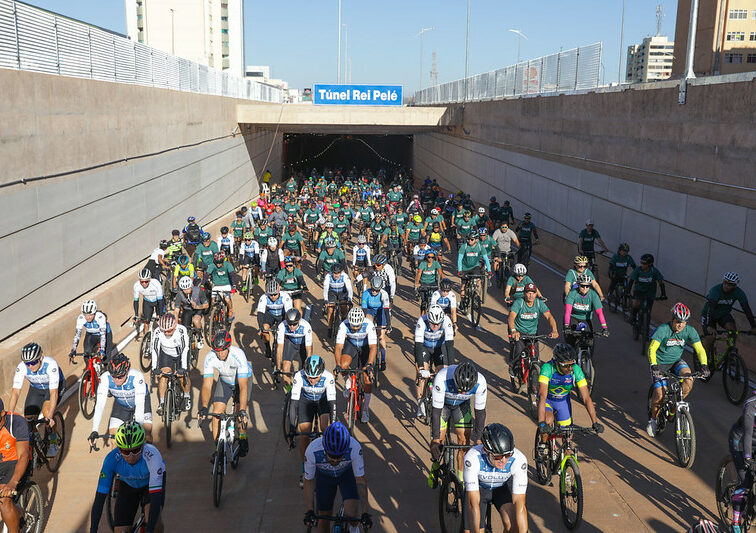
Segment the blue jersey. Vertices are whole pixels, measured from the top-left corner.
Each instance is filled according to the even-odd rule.
[[[369,310],[377,310],[383,308],[390,308],[390,300],[387,292],[383,289],[377,294],[375,294],[369,289],[363,292],[361,300],[361,308]]]
[[[160,453],[156,447],[145,443],[139,461],[132,466],[128,463],[117,448],[109,452],[104,461],[99,477],[97,492],[103,494],[109,493],[114,475],[117,474],[122,481],[131,487],[138,489],[148,487],[150,493],[163,491],[163,478],[165,470],[165,464]]]

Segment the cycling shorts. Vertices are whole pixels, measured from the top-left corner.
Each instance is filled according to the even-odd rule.
[[[232,397],[235,403],[238,403],[240,398],[240,393],[238,384],[230,385],[220,379],[218,379],[215,384],[212,392],[211,403],[220,403],[227,404]]]
[[[158,355],[158,364],[157,368],[169,368],[174,372],[181,368],[181,356],[173,356],[166,353],[161,349]]]
[[[327,399],[324,393],[319,400],[315,401],[308,400],[301,398],[298,405],[298,424],[312,423],[316,416],[329,414],[329,408]]]
[[[245,255],[243,255],[240,262],[240,265],[244,266],[248,266],[250,265],[255,266],[259,266],[260,262],[258,254],[252,257]]]
[[[376,329],[386,327],[386,313],[384,307],[381,307],[377,309],[367,308],[363,308],[366,316],[371,316],[373,319],[373,323]]]
[[[283,321],[284,315],[275,316],[267,312],[262,315],[260,326],[261,333],[263,330],[263,325],[267,324],[270,328],[271,332],[275,334],[279,324]]]
[[[452,364],[446,343],[434,348],[422,346],[420,350],[415,357],[415,362],[419,368],[423,368],[424,364],[432,364],[436,367],[444,366],[448,366]]]
[[[553,412],[555,420],[559,426],[568,426],[572,424],[572,414],[571,401],[569,395],[567,395],[562,398],[558,399],[547,398],[545,405],[547,411]]]
[[[456,429],[472,429],[472,413],[469,400],[467,401],[455,406],[444,405],[441,412],[440,429],[442,431],[446,431],[449,420]]]
[[[735,318],[729,313],[722,317],[713,319],[713,324],[710,324],[706,315],[707,314],[703,314],[701,318],[701,323],[704,330],[711,326],[718,326],[725,329],[725,325],[731,323],[735,323]]]
[[[293,342],[288,338],[284,338],[283,353],[283,357],[282,361],[286,361],[293,362],[297,356],[298,356],[303,367],[306,356],[306,346],[304,341],[300,345]]]
[[[690,368],[686,362],[682,358],[671,364],[659,364],[658,367],[661,372],[665,372],[669,371],[675,374],[675,375],[680,376],[682,371],[686,369],[690,371]],[[655,379],[652,375],[654,389],[662,387],[666,387],[668,383],[667,379]]]
[[[328,296],[328,303],[347,303],[349,300],[348,292],[346,289],[338,290],[329,289]]]
[[[339,477],[334,477],[318,473],[315,476],[315,483],[316,505],[318,512],[330,514],[332,511],[337,489],[341,492],[342,501],[359,499],[355,477],[352,468],[348,468]]]
[[[109,422],[109,429],[116,429],[126,422],[134,417],[135,413],[135,408],[128,408],[116,401],[114,401]],[[144,416],[144,422],[151,424],[153,420],[152,417],[150,396],[148,393],[145,397]]]
[[[346,355],[346,356],[350,357],[350,361],[349,365],[345,365],[345,367],[356,368],[355,359],[357,359],[358,367],[363,368],[368,364],[370,347],[367,342],[361,347],[354,344],[347,339],[343,345],[342,356]]]
[[[481,275],[485,272],[480,264],[468,270],[462,270],[462,275],[463,281],[466,276],[479,275]]]
[[[149,323],[151,320],[156,309],[157,302],[150,302],[143,299],[142,306],[142,312],[145,322]]]
[[[479,526],[485,523],[488,505],[491,504],[498,512],[503,505],[512,503],[512,495],[510,487],[511,479],[503,485],[494,489],[480,488],[480,500],[479,504],[480,508],[480,522]],[[468,529],[472,531],[475,525],[468,523]]]
[[[25,401],[24,416],[29,416],[38,415],[41,411],[42,406],[45,402],[50,400],[50,389],[45,389],[33,387],[30,386]],[[58,391],[58,404],[60,404],[62,396],[66,390],[65,383],[65,379],[61,371],[59,371],[60,378]]]
[[[192,308],[187,309],[182,309],[180,313],[181,323],[183,325],[191,332],[192,324],[193,317],[197,315],[202,316],[204,315],[203,310],[196,310]]]

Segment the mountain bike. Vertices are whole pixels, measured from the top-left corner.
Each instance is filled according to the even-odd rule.
[[[12,496],[13,502],[19,514],[19,531],[25,533],[42,533],[45,518],[44,513],[45,505],[40,487],[32,480],[27,476],[23,476],[17,487],[17,490],[12,492]],[[6,525],[2,523],[1,533],[7,533],[8,530]]]
[[[402,254],[400,248],[390,248],[387,250],[388,262],[393,268],[396,275],[397,279],[401,276]]]
[[[213,338],[217,332],[224,329],[228,330],[230,323],[229,321],[228,308],[224,297],[230,297],[230,293],[227,292],[212,290],[212,298],[213,302],[211,308],[210,314],[204,322],[204,332],[207,343],[211,344]]]
[[[223,479],[226,473],[227,467],[227,463],[230,463],[233,469],[237,468],[240,456],[240,444],[236,428],[236,421],[242,416],[238,413],[208,413],[207,416],[219,419],[219,436],[216,444],[212,471],[213,475],[213,500],[215,507],[219,507],[221,499],[223,484]]]
[[[462,312],[467,312],[470,316],[471,324],[475,329],[479,325],[482,313],[482,298],[476,280],[484,277],[488,274],[475,274],[467,275],[463,273],[462,280],[464,296],[461,300],[460,305]]]
[[[695,429],[689,405],[682,397],[682,379],[701,379],[701,374],[697,372],[683,377],[670,372],[665,372],[661,375],[667,382],[666,389],[659,412],[656,418],[657,424],[657,437],[663,432],[668,423],[674,422],[677,459],[680,466],[684,468],[691,468],[695,459],[696,451],[696,440]],[[654,390],[654,383],[649,387],[648,400],[648,417],[651,418],[651,409]]]
[[[729,526],[732,522],[733,515],[732,502],[733,494],[740,484],[740,480],[732,456],[728,454],[721,461],[717,470],[715,485],[715,494],[719,516],[722,522]],[[740,526],[742,531],[748,531],[751,525],[756,522],[756,500],[753,495],[756,494],[756,476],[754,476],[754,484],[746,490],[743,496],[743,503]],[[754,473],[754,466],[751,466],[751,472]]]
[[[560,482],[559,488],[562,519],[566,527],[571,530],[576,528],[582,520],[584,497],[581,476],[579,470],[577,456],[577,449],[573,438],[575,434],[585,434],[598,433],[592,428],[571,425],[562,427],[549,427],[547,442],[543,442],[541,438],[543,434],[536,431],[534,456],[537,482],[545,486],[551,479],[554,474],[558,474]]]
[[[593,274],[595,279],[598,284],[599,281],[599,271],[598,264],[596,258],[597,252],[594,251],[590,252],[583,251],[582,253],[588,260],[588,269],[590,269]],[[598,252],[599,254],[602,252]]]
[[[734,405],[739,405],[744,401],[750,388],[749,383],[749,373],[744,361],[735,344],[738,334],[751,335],[750,330],[736,330],[732,331],[716,330],[717,336],[714,344],[714,348],[710,354],[709,367],[713,375],[716,370],[722,371],[723,385],[727,399]],[[725,350],[721,352],[716,346],[723,341],[727,344]]]
[[[190,341],[189,354],[189,361],[192,368],[196,369],[197,367],[200,348],[198,344],[202,337],[202,332],[200,328],[197,328],[190,324],[188,328],[189,332]]]
[[[166,444],[169,449],[172,445],[172,423],[179,420],[184,410],[184,395],[182,385],[182,378],[176,372],[162,372],[156,375],[158,379],[163,377],[167,377],[167,386],[164,397],[163,406],[163,413],[162,417],[165,428],[166,436]]]
[[[647,357],[647,350],[650,339],[650,324],[651,306],[648,299],[644,297],[641,301],[641,306],[636,315],[636,320],[632,323],[633,329],[633,340],[641,339],[641,357]],[[653,299],[656,300],[661,300],[660,296]]]
[[[505,289],[507,281],[511,274],[511,269],[513,264],[514,252],[500,252],[500,258],[496,258],[499,264],[499,268],[495,271],[495,280],[497,288]]]
[[[443,446],[440,461],[432,467],[432,476],[440,488],[438,504],[439,521],[442,533],[460,533],[464,529],[466,512],[465,513],[466,502],[463,481],[457,478],[456,451],[469,449],[471,445],[460,445],[450,444],[449,434],[447,430],[446,442]]]
[[[348,380],[349,384],[349,389],[347,401],[347,409],[345,414],[348,427],[351,433],[355,423],[358,419],[364,398],[364,391],[361,377],[365,371],[362,369],[342,369],[339,373],[349,376]]]
[[[576,362],[584,373],[589,391],[592,394],[595,381],[595,375],[594,356],[595,352],[594,345],[594,340],[596,336],[600,336],[604,337],[608,335],[604,332],[598,333],[593,333],[590,329],[576,330],[574,325],[569,329],[564,330],[565,339],[572,336],[573,342],[569,343],[574,346],[576,354]]]
[[[63,416],[59,411],[55,411],[53,418],[55,424],[52,430],[49,427],[50,420],[46,418],[37,418],[38,414],[32,415],[26,418],[29,425],[30,437],[30,461],[31,466],[30,475],[44,464],[51,473],[55,473],[59,469],[65,450],[66,439],[65,438],[65,426]],[[57,452],[49,458],[47,454],[51,446],[57,446]],[[39,426],[45,426],[44,435],[40,434]],[[51,435],[53,431],[58,436],[54,439],[51,439]]]
[[[104,366],[98,353],[85,353],[83,354],[76,354],[68,360],[73,364],[77,364],[74,357],[79,356],[83,357],[87,366],[78,381],[78,400],[80,409],[84,417],[88,420],[92,418],[94,414],[96,401],[96,394],[99,383],[100,376],[104,370]]]
[[[628,292],[627,293],[628,281],[627,276],[621,276],[617,281],[613,290],[606,295],[607,303],[607,307],[614,312],[622,312],[627,315],[632,306],[632,301]]]
[[[512,363],[510,376],[512,389],[515,394],[519,394],[523,384],[527,384],[528,411],[532,419],[537,420],[538,414],[538,403],[539,379],[542,363],[539,358],[536,348],[538,341],[550,337],[547,335],[531,335],[521,334],[520,339],[525,347]]]
[[[430,305],[432,294],[436,289],[436,287],[428,286],[421,285],[416,291],[416,295],[420,301],[420,314],[422,315],[426,313]]]

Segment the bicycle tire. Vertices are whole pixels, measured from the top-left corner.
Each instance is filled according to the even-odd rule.
[[[593,391],[595,380],[595,368],[592,361],[592,357],[588,356],[582,358],[580,366],[585,376],[589,392],[590,393],[594,392]]]
[[[234,440],[233,446],[232,447],[232,451],[236,446],[236,453],[234,453],[232,458],[230,462],[231,466],[234,470],[238,468],[239,461],[241,456],[240,455],[240,440],[237,436]]]
[[[481,300],[481,304],[484,304],[486,300],[486,296],[488,291],[489,285],[489,277],[487,273],[481,278],[481,292],[480,296]]]
[[[92,389],[91,380],[92,376],[87,369],[79,381],[78,394],[79,407],[85,419],[90,420],[94,415],[96,400],[96,393],[93,389],[90,394],[90,389]]]
[[[527,387],[528,401],[528,409],[530,417],[537,422],[538,420],[538,405],[539,379],[541,367],[541,362],[533,362],[529,371]]]
[[[560,504],[563,521],[566,527],[571,530],[575,529],[580,523],[582,519],[584,497],[581,477],[575,457],[569,456],[566,459],[560,474]],[[570,503],[574,503],[574,511],[568,507]]]
[[[25,533],[42,533],[45,519],[44,511],[45,507],[41,489],[36,482],[29,480],[21,491],[18,500],[18,504],[23,511],[19,514],[20,521],[19,526],[19,530]]]
[[[224,470],[225,454],[225,447],[219,443],[216,449],[216,454],[213,471],[213,502],[215,507],[219,508],[222,494]]]
[[[356,417],[356,395],[350,391],[347,402],[347,410],[346,415],[347,421],[347,425],[351,433],[352,433]]]
[[[211,343],[213,338],[218,331],[225,328],[225,323],[227,319],[226,313],[224,308],[220,305],[216,305],[213,309],[211,313],[210,320],[211,327],[210,328],[210,340],[207,342]]]
[[[536,432],[534,443],[534,459],[536,476],[535,477],[536,481],[541,485],[545,485],[550,481],[552,472],[552,467],[550,458],[552,454],[551,454],[550,450],[544,458],[539,458],[537,451],[538,446],[541,442],[539,433]],[[550,444],[546,445],[550,447]]]
[[[174,391],[168,388],[165,394],[163,409],[163,419],[165,427],[166,439],[166,444],[168,448],[172,448],[172,427],[174,403]]]
[[[53,415],[53,419],[55,422],[55,430],[58,435],[58,452],[54,457],[45,459],[47,468],[51,473],[55,473],[59,469],[65,450],[65,425],[63,417],[59,411],[55,411]]]
[[[749,381],[748,370],[743,359],[736,350],[731,350],[726,357],[723,365],[722,374],[723,385],[726,396],[729,402],[735,405],[740,405],[745,399],[748,393],[749,387]]]
[[[656,418],[657,422],[657,437],[663,432],[666,426],[666,420],[664,416],[664,399]],[[647,418],[651,419],[652,404],[652,400],[654,392],[654,385],[652,384],[649,389],[647,400]]]
[[[650,314],[647,312],[643,312],[640,319],[640,324],[639,333],[641,337],[641,356],[646,358],[647,354],[647,349],[649,341]]]
[[[199,353],[200,350],[197,346],[197,335],[201,335],[201,332],[196,333],[192,332],[192,340],[190,348],[190,363],[192,370],[197,368]]]
[[[687,469],[691,468],[694,462],[696,453],[696,436],[692,416],[687,409],[679,410],[675,415],[676,419],[676,430],[675,439],[678,462],[680,466]]]
[[[442,533],[461,533],[464,528],[464,522],[465,514],[464,509],[465,505],[463,500],[464,492],[455,474],[449,473],[445,476],[440,487],[439,498],[439,521]]]
[[[290,393],[285,394],[284,406],[282,416],[282,431],[284,439],[289,445],[290,448],[293,448],[293,439],[289,439],[289,411],[290,407],[291,397]]]
[[[522,368],[521,355],[515,364],[518,365],[514,367],[514,373],[510,373],[510,386],[514,394],[519,394],[520,391],[523,384]]]
[[[151,347],[150,348],[151,340],[151,331],[146,331],[143,336],[140,345],[140,351],[139,349],[140,359],[139,357],[141,372],[148,372],[152,366]]]
[[[110,490],[107,495],[106,504],[108,524],[113,532],[115,529],[114,522],[115,504],[117,499],[118,489],[119,477],[116,473],[113,477],[111,484]]]
[[[470,306],[471,322],[473,327],[477,328],[480,323],[482,312],[481,307],[482,309],[481,299],[477,292],[472,295]]]
[[[209,314],[204,316],[203,325],[203,329],[202,334],[204,335],[207,345],[211,346],[212,339],[211,332],[211,323],[210,321],[211,317]]]
[[[720,462],[717,472],[715,486],[715,494],[719,516],[723,523],[728,524],[732,524],[732,495],[739,485],[739,479],[732,456],[728,454]]]

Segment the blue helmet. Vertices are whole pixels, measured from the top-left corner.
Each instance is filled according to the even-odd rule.
[[[335,457],[343,456],[349,450],[351,437],[348,428],[342,423],[337,421],[328,426],[324,432],[322,438],[323,450],[329,455]]]
[[[496,198],[495,196],[491,196],[490,199],[490,203],[492,203],[496,202]]]
[[[318,355],[313,354],[306,359],[303,367],[305,374],[308,378],[315,378],[320,377],[325,369],[325,363],[322,358]]]
[[[202,235],[202,239],[203,241],[212,239],[211,238],[211,234],[207,232],[203,232]]]
[[[196,220],[194,216],[189,216],[187,219],[187,223],[192,223]]]

